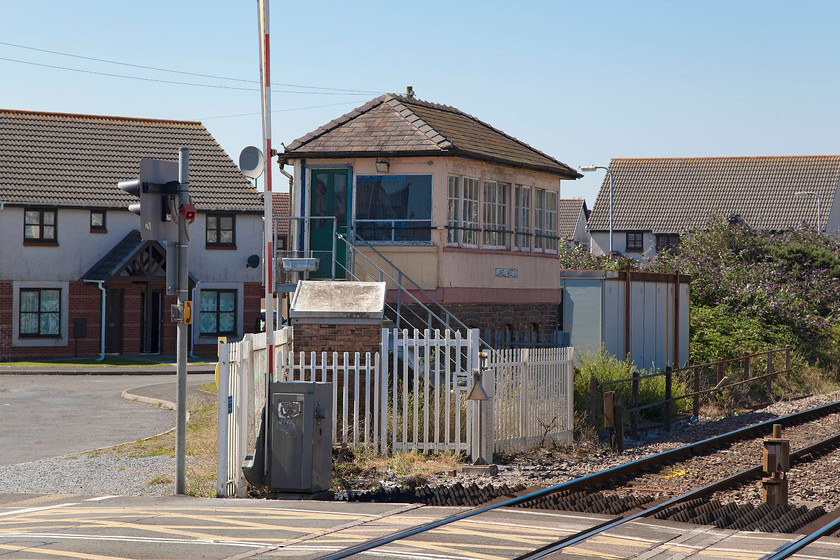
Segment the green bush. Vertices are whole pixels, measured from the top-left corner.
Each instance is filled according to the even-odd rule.
[[[652,371],[640,370],[630,361],[618,359],[602,349],[596,352],[591,349],[579,356],[575,374],[575,385],[574,390],[575,410],[577,414],[588,414],[591,400],[590,394],[591,380],[593,376],[600,383],[632,378],[634,370],[641,376],[650,375]],[[639,381],[639,406],[665,400],[666,377],[661,375]],[[632,382],[624,382],[604,387],[598,397],[599,410],[602,405],[604,391],[614,391],[617,402],[626,409],[630,407],[632,392]],[[640,415],[643,420],[660,421],[664,415],[664,405],[643,410]],[[672,381],[672,398],[677,398],[686,394],[685,383],[675,375]],[[672,412],[683,412],[690,403],[684,398],[673,403]]]

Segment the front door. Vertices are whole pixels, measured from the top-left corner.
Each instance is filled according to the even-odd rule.
[[[142,310],[141,321],[141,352],[146,353],[159,354],[161,351],[161,340],[162,312],[163,292],[158,290],[152,290],[147,283],[147,289],[141,293],[141,306]]]
[[[346,236],[349,228],[351,201],[349,185],[350,173],[348,169],[311,169],[311,179],[310,214],[312,218],[310,225],[310,245],[312,256],[320,259],[318,270],[309,275],[313,278],[331,278],[332,273],[333,227],[333,220],[316,218],[334,216],[336,232]],[[346,244],[336,239],[335,270],[336,278],[345,278],[347,262]]]
[[[123,289],[108,288],[106,293],[105,340],[105,352],[111,354],[118,354],[122,353],[123,348],[122,344],[123,340],[122,336],[123,314]]]

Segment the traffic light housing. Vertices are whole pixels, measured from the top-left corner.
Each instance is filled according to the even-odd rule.
[[[178,195],[178,163],[146,158],[141,158],[140,163],[140,178],[119,181],[118,186],[121,190],[138,197],[139,201],[129,204],[128,210],[139,215],[141,223],[140,232],[143,240],[178,241],[178,226],[169,217],[170,201],[171,197]]]

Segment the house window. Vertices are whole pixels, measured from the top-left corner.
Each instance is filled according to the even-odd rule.
[[[61,289],[55,289],[21,288],[19,295],[20,300],[19,311],[19,333],[21,337],[60,337],[61,314],[60,310],[61,304]]]
[[[656,234],[656,248],[657,252],[666,251],[675,248],[679,245],[680,239],[679,234]]]
[[[235,215],[207,215],[206,220],[206,245],[208,248],[213,247],[235,247]]]
[[[509,207],[510,185],[506,183],[498,183],[494,181],[484,181],[484,226],[483,243],[486,248],[497,249],[508,249],[509,216]]]
[[[530,251],[531,227],[531,187],[522,185],[517,185],[515,189],[515,218],[514,223],[515,233],[515,249],[521,251]]]
[[[236,334],[236,306],[237,294],[236,290],[201,290],[200,295],[200,335],[205,336],[219,336]]]
[[[643,252],[643,232],[626,232],[626,252]]]
[[[356,208],[355,227],[359,235],[367,241],[382,243],[406,244],[431,243],[431,190],[432,182],[431,175],[357,175],[356,180]]]
[[[91,210],[90,215],[90,233],[107,233],[106,224],[106,210]]]
[[[534,246],[536,251],[557,253],[557,192],[541,189],[535,189],[534,196]]]
[[[24,209],[24,242],[56,242],[57,238],[57,211],[53,209]]]

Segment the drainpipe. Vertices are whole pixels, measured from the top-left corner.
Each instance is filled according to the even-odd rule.
[[[106,310],[106,291],[104,287],[104,280],[97,281],[95,280],[84,280],[88,283],[95,283],[101,291],[101,307],[100,330],[100,357],[95,361],[103,361],[105,358],[105,332]],[[1,205],[0,209],[2,209]]]
[[[193,352],[194,352],[194,342],[195,338],[194,334],[195,322],[193,322],[193,326],[190,330],[189,357],[192,358],[197,359]],[[201,281],[196,281],[191,293],[191,301],[193,302],[194,310],[196,307],[196,291]]]
[[[294,206],[295,202],[294,195],[294,176],[284,169],[285,161],[281,156],[278,156],[277,161],[280,173],[289,179],[289,212],[290,216],[294,216]],[[288,220],[288,226],[287,251],[292,250],[293,242],[297,227],[297,220]]]

